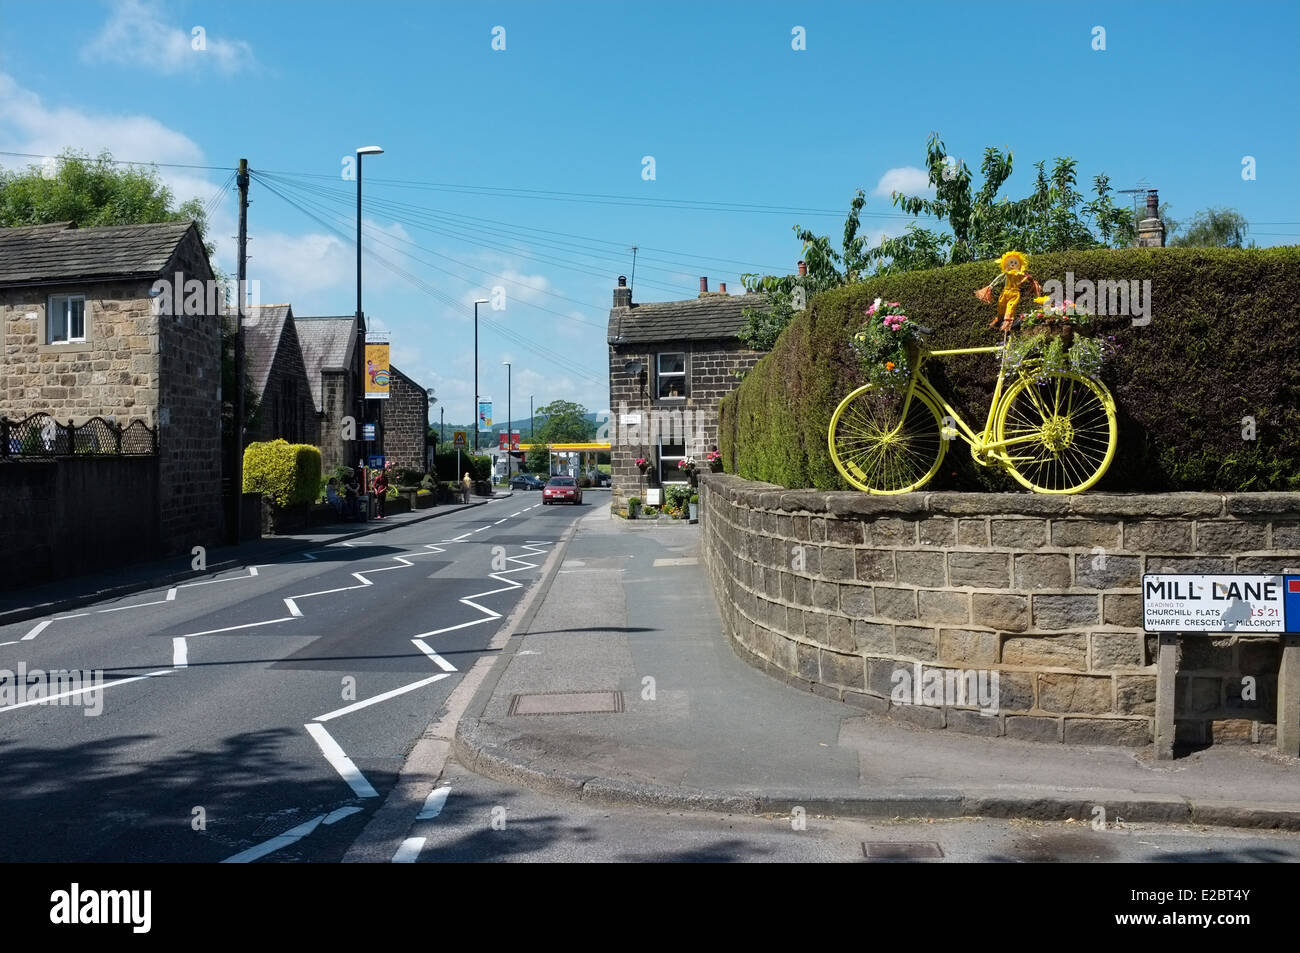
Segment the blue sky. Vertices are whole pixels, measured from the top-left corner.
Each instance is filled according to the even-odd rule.
[[[616,275],[631,272],[631,245],[639,245],[635,297],[642,301],[692,297],[703,275],[738,292],[742,271],[790,270],[801,252],[790,228],[797,223],[837,237],[854,189],[868,191],[865,227],[871,234],[899,234],[908,219],[890,206],[889,187],[916,183],[927,136],[938,130],[951,153],[977,168],[986,145],[1012,149],[1017,167],[1003,194],[1025,194],[1037,159],[1074,155],[1084,184],[1105,171],[1115,188],[1156,187],[1176,218],[1209,206],[1234,206],[1248,218],[1261,246],[1300,242],[1298,3],[567,3],[105,2],[0,0],[0,151],[46,155],[70,146],[123,158],[221,169],[159,169],[181,198],[212,199],[241,156],[266,177],[252,184],[250,277],[260,280],[263,302],[290,301],[301,315],[354,310],[354,182],[341,179],[342,159],[361,145],[380,144],[387,154],[365,160],[367,247],[412,281],[367,258],[365,308],[373,323],[391,333],[395,364],[438,393],[450,420],[465,421],[472,410],[472,301],[503,285],[508,306],[480,326],[480,387],[505,413],[505,360],[514,363],[514,411],[562,397],[601,411],[608,405],[605,324]],[[233,270],[235,203],[230,191],[215,204],[211,222],[221,268]],[[273,186],[315,212],[324,225],[271,192]],[[805,28],[806,50],[791,49],[794,27]],[[1256,179],[1241,178],[1244,156],[1255,157]],[[642,179],[643,156],[654,156],[655,180]],[[505,28],[505,51],[491,49],[496,26]],[[193,50],[193,28],[201,26],[207,49]],[[1095,26],[1105,29],[1105,50],[1093,50]]]

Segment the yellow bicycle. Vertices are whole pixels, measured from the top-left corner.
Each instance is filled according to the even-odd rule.
[[[901,494],[924,486],[938,471],[951,440],[958,437],[969,444],[975,461],[982,466],[1002,465],[1023,486],[1038,493],[1072,494],[1091,488],[1105,474],[1117,447],[1117,424],[1114,399],[1104,384],[1071,371],[1044,370],[1039,359],[1027,360],[1015,370],[1009,384],[1005,359],[1001,364],[984,429],[976,433],[934,387],[922,370],[931,357],[1004,353],[1004,345],[931,351],[918,346],[907,388],[898,396],[883,394],[871,383],[853,390],[836,408],[828,429],[829,450],[837,470],[855,488],[874,494]]]

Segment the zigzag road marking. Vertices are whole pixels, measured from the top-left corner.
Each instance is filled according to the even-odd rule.
[[[538,563],[532,563],[520,557],[510,556],[507,561],[519,563],[516,568],[489,574],[488,577],[507,584],[503,587],[476,593],[460,598],[460,602],[484,613],[485,617],[419,634],[413,640],[422,639],[492,621],[501,618],[501,614],[479,604],[473,600],[496,594],[523,588],[522,584],[505,576],[530,568],[537,568]],[[542,556],[545,551],[538,548],[537,544],[549,544],[549,540],[531,540],[523,544],[523,549],[532,550],[531,556]]]

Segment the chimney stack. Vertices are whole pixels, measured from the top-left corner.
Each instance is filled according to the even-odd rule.
[[[1158,190],[1152,189],[1147,192],[1146,207],[1146,217],[1138,223],[1137,234],[1137,247],[1165,247],[1166,230],[1163,223],[1159,216]]]
[[[807,267],[805,261],[801,260],[797,262],[798,276],[807,276]]]
[[[727,290],[725,282],[719,284],[719,294],[723,294],[723,295],[727,294]]]
[[[707,276],[700,277],[699,293],[703,295],[708,293],[708,280]]]
[[[618,278],[618,285],[613,293],[613,307],[618,308],[627,308],[631,306],[631,289],[627,287],[627,280],[625,276],[620,275]]]

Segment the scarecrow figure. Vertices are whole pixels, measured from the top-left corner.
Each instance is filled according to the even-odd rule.
[[[1017,309],[1021,295],[1021,287],[1027,281],[1034,297],[1041,295],[1041,286],[1028,272],[1028,259],[1022,252],[1010,251],[1000,256],[999,263],[1001,273],[989,285],[974,292],[977,298],[986,303],[992,303],[993,286],[1000,280],[1005,280],[1005,285],[997,301],[997,314],[990,324],[990,328],[997,328],[1005,333],[1010,330],[1017,319]]]

